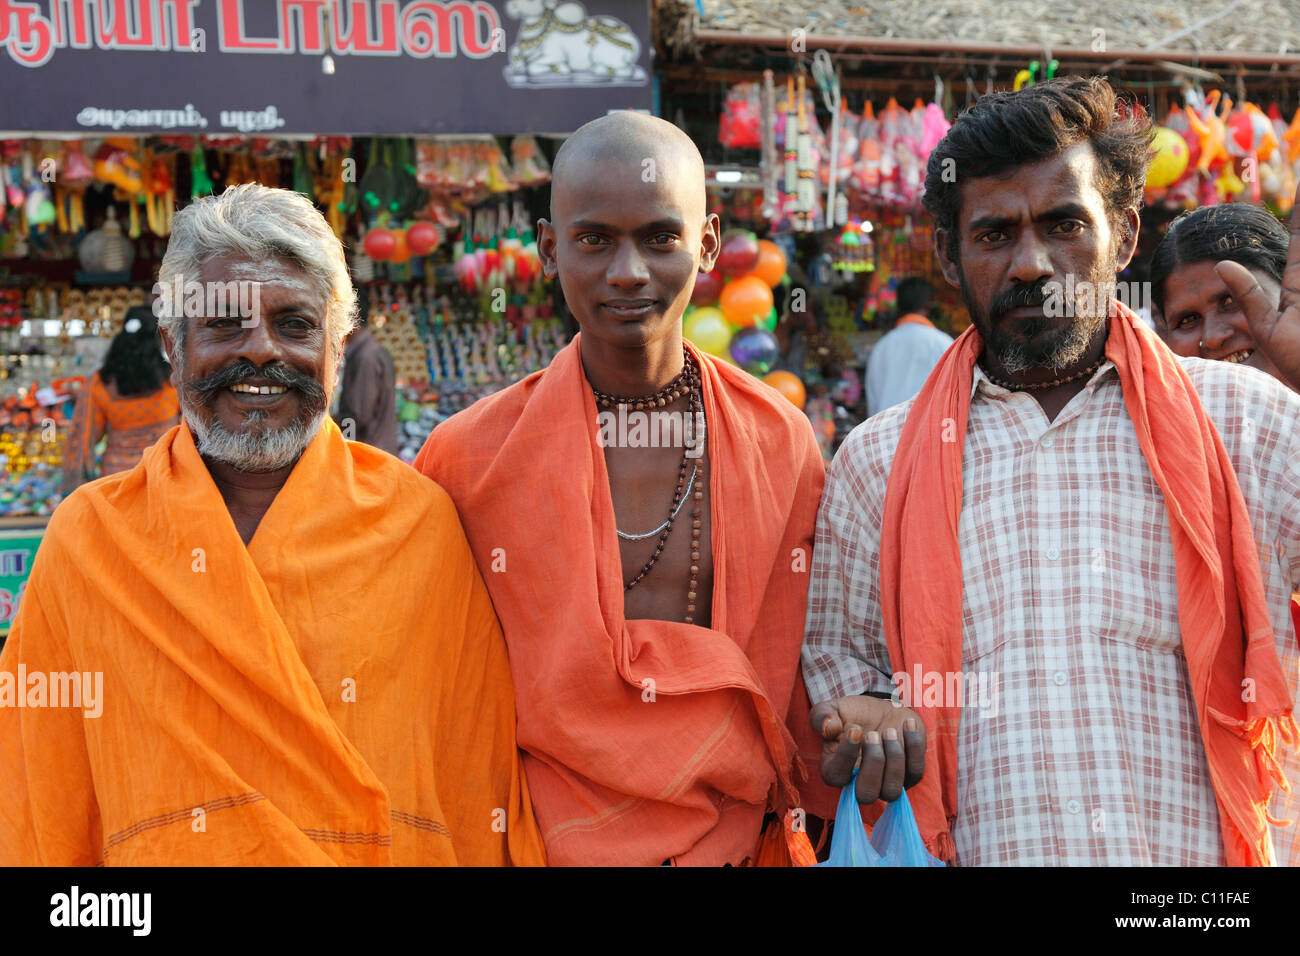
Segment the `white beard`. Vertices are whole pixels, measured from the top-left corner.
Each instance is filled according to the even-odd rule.
[[[215,417],[210,423],[203,420],[203,410],[184,399],[181,403],[185,419],[195,436],[197,449],[202,456],[228,465],[240,471],[250,473],[267,473],[290,466],[298,459],[320,430],[328,410],[323,410],[309,422],[296,421],[287,427],[272,431],[254,427],[247,431],[230,432]],[[266,417],[264,411],[252,410],[244,419],[251,426],[256,426]]]

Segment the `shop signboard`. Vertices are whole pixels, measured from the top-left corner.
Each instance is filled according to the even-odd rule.
[[[0,642],[7,636],[19,606],[42,534],[42,529],[0,529]]]
[[[0,132],[126,135],[149,133],[266,136],[346,134],[385,135],[569,133],[586,121],[614,109],[652,108],[649,0],[0,0]]]

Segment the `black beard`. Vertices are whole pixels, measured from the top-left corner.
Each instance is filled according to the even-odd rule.
[[[1041,368],[1060,372],[1082,359],[1099,332],[1108,322],[1108,305],[1088,316],[1075,307],[1072,323],[1057,327],[1058,319],[1047,317],[1015,320],[1020,335],[1013,335],[1004,314],[1016,308],[1043,308],[1047,300],[1046,279],[1030,285],[1014,285],[995,294],[986,312],[982,312],[977,305],[958,261],[957,268],[962,295],[972,320],[983,341],[985,352],[993,357],[1010,375]],[[1114,271],[1103,268],[1087,280],[1094,283],[1094,288],[1103,288],[1102,283],[1113,282]]]

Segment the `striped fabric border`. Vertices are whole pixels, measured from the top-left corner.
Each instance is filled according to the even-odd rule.
[[[444,823],[401,811],[393,810],[389,813],[394,821],[415,828],[440,835],[450,837],[450,830]]]
[[[106,841],[103,854],[106,859],[111,849],[140,834],[147,831],[191,819],[195,809],[202,809],[205,813],[248,805],[266,799],[263,794],[254,791],[233,796],[221,798],[152,817],[139,821],[110,835]]]

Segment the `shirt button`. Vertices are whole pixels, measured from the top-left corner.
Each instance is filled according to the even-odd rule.
[[[1053,674],[1052,681],[1059,686],[1065,685],[1067,681],[1067,674],[1063,671],[1058,671]]]
[[[1043,435],[1040,441],[1040,445],[1046,448],[1051,447],[1054,441],[1053,435],[1049,433]]]
[[[1055,548],[1049,548],[1046,552],[1046,556],[1049,560],[1054,561],[1058,560],[1060,556],[1059,550]]]
[[[1082,809],[1080,802],[1076,800],[1071,800],[1067,803],[1066,808],[1070,814],[1079,814]]]

